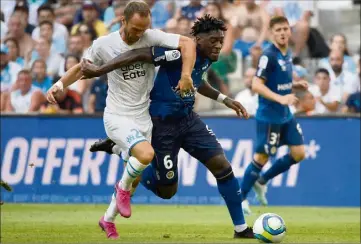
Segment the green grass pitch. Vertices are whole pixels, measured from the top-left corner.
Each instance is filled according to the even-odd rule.
[[[131,219],[117,218],[116,224],[121,237],[117,240],[107,240],[97,224],[100,217],[105,211],[107,205],[66,205],[44,204],[11,204],[5,203],[1,208],[1,243],[119,243],[123,242],[130,243],[234,243],[257,243],[257,241],[233,240],[233,228],[225,206],[184,206],[134,205]],[[287,234],[284,243],[360,243],[360,208],[326,208],[280,207],[253,207],[253,215],[247,217],[248,224],[252,225],[256,217],[265,212],[273,212],[282,216],[287,224]]]

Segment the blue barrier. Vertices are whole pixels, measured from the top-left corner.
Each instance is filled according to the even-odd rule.
[[[114,184],[120,177],[123,165],[118,156],[101,153],[92,154],[87,150],[94,141],[105,136],[101,117],[61,117],[3,116],[1,120],[1,178],[15,188],[12,193],[2,191],[2,199],[7,202],[76,203],[108,203]],[[307,151],[306,159],[300,164],[292,167],[289,172],[277,177],[270,182],[268,196],[271,205],[349,206],[360,206],[360,118],[298,118],[304,134]],[[170,200],[161,200],[140,186],[133,198],[133,203],[192,204],[224,204],[219,195],[214,177],[196,160],[181,150],[179,157],[179,190],[176,196]],[[218,137],[232,166],[237,177],[242,178],[245,169],[252,158],[255,135],[255,119],[243,120],[232,118],[208,117],[203,119]],[[283,147],[278,150],[278,157],[287,153],[287,148]]]

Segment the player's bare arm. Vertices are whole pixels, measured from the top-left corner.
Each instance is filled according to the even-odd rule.
[[[194,91],[193,82],[191,76],[194,66],[196,59],[196,43],[191,39],[187,37],[183,36],[181,36],[179,42],[179,48],[181,52],[182,56],[182,69],[181,78],[177,87],[177,88],[181,90],[181,94],[187,93],[189,91]]]
[[[89,60],[83,59],[83,62],[81,64],[81,72],[85,78],[89,78],[98,77],[121,67],[125,65],[129,65],[136,62],[141,62],[152,63],[151,48],[139,48],[141,49],[136,49],[125,52],[106,63],[101,66],[97,66],[91,63]]]
[[[197,91],[202,95],[211,99],[217,101],[224,103],[227,107],[234,110],[237,114],[237,116],[241,117],[242,116],[248,120],[249,116],[245,108],[238,102],[229,97],[222,94],[217,90],[210,85],[207,81],[203,80],[202,84],[198,89]]]
[[[52,104],[57,104],[56,97],[59,93],[63,91],[63,89],[69,86],[82,77],[81,67],[81,63],[78,64],[74,66],[65,73],[63,77],[50,88],[47,93],[47,98],[48,102]]]
[[[265,80],[255,76],[253,79],[252,84],[252,91],[257,93],[265,98],[279,103],[283,105],[291,105],[295,104],[298,100],[296,96],[293,94],[284,95],[284,96],[278,94],[272,91],[264,84]]]

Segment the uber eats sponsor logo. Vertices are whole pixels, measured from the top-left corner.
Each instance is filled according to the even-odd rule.
[[[122,73],[124,81],[125,80],[129,80],[141,77],[146,75],[146,72],[144,68],[144,63],[136,63],[130,65],[124,66],[120,68],[123,73]]]

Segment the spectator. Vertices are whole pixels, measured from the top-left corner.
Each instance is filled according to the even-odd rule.
[[[46,113],[68,114],[79,114],[83,113],[81,98],[81,97],[76,91],[66,88],[65,87],[64,92],[62,92],[57,98],[57,102],[59,102],[55,105],[47,103],[41,107],[41,112]]]
[[[171,11],[170,11],[172,7],[172,2],[168,1],[155,0],[151,0],[149,4],[151,8],[152,22],[152,28],[157,29],[164,29],[168,20],[171,19],[172,15]]]
[[[185,17],[186,18],[192,22],[198,17],[201,15],[203,9],[203,5],[202,5],[200,0],[190,0],[189,4],[185,6],[178,8],[175,13],[173,17],[167,21],[166,26],[174,26],[181,17]]]
[[[316,101],[315,108],[315,113],[320,114],[330,113],[338,111],[341,101],[342,97],[341,90],[334,86],[330,86],[330,76],[328,70],[321,68],[316,71],[315,75],[314,80],[315,85],[311,86],[309,90],[314,96]]]
[[[122,0],[116,0],[118,1],[113,1],[113,5],[107,8],[104,15],[104,23],[106,24],[107,28],[110,32],[119,31],[119,30],[121,27],[121,22],[125,6],[125,2],[120,1]]]
[[[96,32],[92,25],[83,24],[79,24],[77,28],[75,34],[80,35],[82,38],[83,48],[83,52],[87,50],[91,45],[94,40],[98,37]]]
[[[245,65],[246,69],[250,68],[254,68],[257,69],[258,63],[258,61],[262,54],[263,49],[259,46],[255,46],[255,45],[250,48],[250,54],[245,60]]]
[[[7,26],[4,21],[3,14],[4,13],[0,12],[2,19],[1,17],[0,24],[0,40],[3,40],[5,37],[8,31],[7,28]]]
[[[342,112],[347,113],[360,113],[361,111],[361,94],[359,89],[358,91],[354,93],[349,96],[346,102],[346,105],[342,108]],[[361,82],[361,60],[359,57],[358,64],[358,70],[357,68],[358,74],[358,79],[359,85]]]
[[[289,0],[285,1],[273,1],[269,4],[273,10],[272,15],[285,16],[288,20],[293,31],[292,35],[291,40],[294,45],[293,55],[296,57],[300,55],[301,51],[306,47],[307,41],[309,37],[311,17],[313,16],[314,6],[314,2],[310,0],[305,0],[301,1],[295,0]]]
[[[28,22],[29,16],[29,10],[28,6],[22,3],[20,3],[15,6],[14,11],[13,13],[24,21],[26,27],[25,28],[25,32],[30,35],[31,35],[33,31],[35,28],[36,27]]]
[[[25,64],[25,60],[20,55],[20,48],[17,40],[13,38],[9,38],[4,41],[4,43],[8,49],[8,53],[9,61],[17,63],[21,68],[23,68]]]
[[[338,50],[332,50],[329,57],[331,68],[327,71],[329,71],[331,80],[331,86],[335,86],[342,91],[342,103],[344,104],[350,94],[357,92],[360,88],[360,84],[357,79],[357,76],[346,70],[343,70],[344,56],[342,52]]]
[[[188,5],[184,6],[179,10],[177,11],[180,11],[180,16],[183,16],[187,18],[192,21],[196,20],[196,18],[200,16],[200,13],[204,6],[201,4],[201,0],[190,0],[190,2]]]
[[[256,69],[252,67],[248,69],[247,69],[243,83],[245,84],[246,88],[240,92],[235,96],[235,100],[241,103],[245,108],[250,115],[255,115],[258,107],[258,94],[252,91],[252,80],[256,73]]]
[[[28,7],[29,11],[29,15],[28,19],[30,24],[34,25],[38,24],[36,23],[37,15],[36,17],[37,11],[37,10],[41,4],[48,0],[10,0],[8,1],[1,1],[1,9],[4,13],[5,17],[5,22],[8,22],[10,17],[13,13],[16,6],[19,5]]]
[[[343,70],[345,70],[349,71],[353,73],[356,73],[356,65],[349,53],[347,45],[347,41],[346,37],[342,34],[336,34],[331,37],[329,46],[331,51],[335,50],[336,51],[341,51],[344,55]],[[320,60],[319,67],[324,67],[322,68],[330,69],[331,67],[329,56]]]
[[[205,8],[204,10],[204,14],[208,14],[213,17],[220,19],[224,22],[225,22],[227,27],[227,32],[226,30],[225,35],[223,47],[221,51],[221,54],[225,54],[226,55],[231,54],[234,42],[233,28],[231,24],[226,20],[222,12],[221,5],[215,2],[213,3],[208,3]]]
[[[56,22],[66,26],[67,29],[70,30],[73,24],[73,20],[77,9],[75,5],[72,0],[59,0],[58,4],[55,8],[55,11],[54,11],[56,18]]]
[[[29,56],[34,46],[34,42],[30,36],[29,34],[25,33],[25,22],[17,16],[16,15],[12,15],[9,20],[8,25],[8,33],[6,37],[7,38],[13,38],[17,40],[19,44],[20,50],[20,56],[24,58],[30,57]]]
[[[7,99],[6,110],[8,112],[24,113],[38,111],[41,105],[47,100],[40,90],[33,86],[32,85],[32,81],[31,72],[27,70],[22,70],[18,73],[17,82],[18,89],[11,92]]]
[[[104,15],[106,10],[109,6],[109,0],[93,0],[95,1],[89,0],[79,0],[81,3],[80,7],[77,9],[73,22],[74,25],[78,24],[84,21],[84,16],[82,6],[87,5],[92,5],[95,10],[96,10],[97,14],[97,18],[99,18],[99,20],[104,21]],[[126,3],[129,1],[124,1],[122,2]]]
[[[41,36],[36,43],[35,50],[32,55],[32,58],[29,63],[29,66],[32,66],[33,62],[38,59],[41,59],[45,61],[47,65],[47,74],[50,76],[54,76],[58,74],[59,70],[59,64],[63,63],[63,58],[60,54],[53,52],[51,52],[51,42],[42,37]]]
[[[97,36],[102,36],[107,34],[108,30],[106,26],[102,21],[98,19],[98,13],[95,4],[91,2],[87,1],[83,3],[82,10],[83,19],[82,23],[77,24],[72,27],[71,34],[75,34],[81,25],[85,25],[92,26],[95,30],[97,34]]]
[[[53,25],[53,31],[54,29],[53,36],[53,40],[56,40],[61,39],[66,43],[68,39],[68,31],[66,27],[62,24],[56,22],[55,19],[55,13],[52,7],[48,4],[44,4],[39,7],[37,11],[38,15],[38,23],[42,23],[44,21],[49,21],[54,24]],[[36,27],[32,34],[32,37],[34,40],[38,40],[40,36],[40,28]]]
[[[248,0],[239,7],[238,14],[232,18],[231,23],[234,28],[237,39],[235,43],[234,48],[238,49],[242,52],[242,56],[244,57],[248,56],[250,52],[249,50],[252,46],[256,46],[265,47],[268,45],[267,38],[268,29],[269,21],[269,16],[267,12],[262,8],[255,3],[255,0]]]
[[[105,11],[104,16],[104,22],[110,32],[113,32],[119,30],[121,26],[121,16],[123,15],[123,11],[125,7],[126,4],[127,3],[121,0],[114,0],[112,3],[112,5],[108,7]]]
[[[299,99],[295,106],[291,106],[290,108],[292,113],[293,113],[296,115],[305,115],[309,116],[314,114],[315,112],[315,108],[316,102],[314,97],[311,92],[307,91],[300,91],[296,93],[297,98]]]
[[[21,70],[21,66],[16,63],[9,60],[9,51],[7,46],[3,44],[1,44],[1,57],[0,61],[1,75],[1,94],[4,92],[10,91],[10,89],[14,86],[17,79],[18,72]]]
[[[229,23],[233,17],[237,15],[238,8],[239,7],[234,5],[232,0],[219,0],[220,6],[221,6],[222,14],[227,20]]]
[[[88,112],[93,114],[94,113],[98,113],[103,112],[106,105],[107,90],[108,90],[107,76],[105,75],[102,76],[95,80],[91,87],[90,95],[88,105]]]
[[[85,48],[84,49],[83,39],[81,35],[79,34],[74,34],[69,37],[69,40],[67,50],[67,54],[73,54],[79,57],[82,57],[83,55],[83,51]]]
[[[51,43],[51,50],[52,52],[56,52],[60,54],[64,54],[66,51],[66,44],[64,41],[64,39],[53,39],[53,35],[54,31],[53,27],[54,27],[52,22],[48,21],[44,21],[39,24],[40,32],[40,37],[41,37],[47,40]]]
[[[31,70],[33,79],[32,82],[34,86],[40,89],[45,95],[48,90],[52,86],[53,80],[50,76],[48,76],[46,72],[47,68],[47,66],[44,60],[40,59],[37,60],[36,59],[32,65]]]

